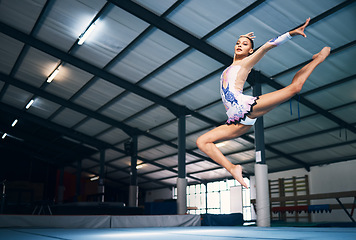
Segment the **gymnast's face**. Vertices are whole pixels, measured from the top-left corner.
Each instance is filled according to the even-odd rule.
[[[242,38],[239,38],[235,46],[235,57],[239,58],[244,57],[246,57],[253,53],[252,45],[249,39],[245,37],[240,37]]]

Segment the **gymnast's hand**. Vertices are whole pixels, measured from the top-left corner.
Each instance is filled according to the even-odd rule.
[[[239,36],[242,37],[246,37],[252,39],[254,39],[256,36],[255,37],[253,32],[249,32],[249,33],[242,35]]]
[[[305,24],[298,28],[289,32],[291,36],[302,35],[304,37],[306,37],[306,34],[304,32],[305,28],[306,28],[310,21],[310,18],[308,18],[305,23]]]

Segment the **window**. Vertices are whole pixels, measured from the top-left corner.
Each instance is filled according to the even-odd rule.
[[[212,182],[206,184],[200,184],[187,186],[187,206],[194,209],[187,210],[189,214],[203,214],[207,213],[214,214],[230,214],[230,188],[234,186],[241,186],[235,179],[222,181]],[[247,221],[251,220],[251,210],[250,193],[250,189],[243,188],[242,198],[243,206],[243,212],[244,220]],[[178,197],[177,196],[177,192],[175,187],[174,190],[174,198]],[[249,185],[249,179],[245,178],[245,182]]]
[[[198,209],[194,210],[189,210],[188,213],[195,214],[203,214],[205,213],[206,203],[206,196],[205,198],[206,192],[206,188],[204,184],[198,184],[196,185],[192,185],[187,187],[187,206],[191,207],[195,207]]]

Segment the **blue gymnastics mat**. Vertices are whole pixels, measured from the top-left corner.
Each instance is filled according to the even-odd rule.
[[[190,240],[213,240],[244,239],[284,239],[299,240],[303,239],[310,240],[320,239],[327,240],[331,239],[336,240],[356,240],[356,228],[304,228],[282,227],[275,228],[245,227],[177,227],[175,228],[132,228],[110,229],[43,229],[21,228],[4,228],[0,229],[0,240],[23,240],[27,239],[46,240],[54,239],[69,240],[99,240],[113,239],[117,240],[121,239],[130,240],[179,240],[183,239]]]

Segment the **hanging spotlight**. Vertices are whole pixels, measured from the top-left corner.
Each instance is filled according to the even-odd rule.
[[[78,45],[82,45],[84,42],[94,30],[96,26],[96,22],[93,23],[81,34],[79,38]]]
[[[27,104],[25,108],[28,109],[31,107],[34,102],[34,101],[32,98],[28,104]]]
[[[55,77],[59,72],[59,67],[61,66],[59,66],[48,76],[47,81],[49,83],[51,83]]]
[[[18,123],[18,119],[15,119],[12,124],[11,126],[13,127]]]

